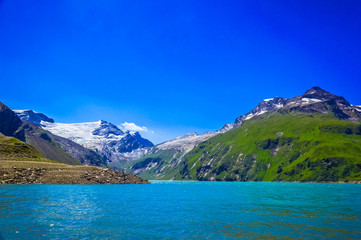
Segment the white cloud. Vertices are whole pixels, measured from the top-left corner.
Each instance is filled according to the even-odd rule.
[[[139,126],[134,123],[132,123],[125,122],[119,126],[124,130],[140,132],[148,132],[148,131],[147,127],[143,126]]]

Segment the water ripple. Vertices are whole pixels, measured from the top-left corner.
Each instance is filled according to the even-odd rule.
[[[361,186],[350,184],[269,183],[186,182],[174,181],[153,181],[151,185],[0,185],[0,239],[197,239],[361,239],[361,212]]]

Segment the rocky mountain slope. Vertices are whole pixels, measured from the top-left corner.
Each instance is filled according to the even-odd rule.
[[[280,136],[274,139],[270,136],[266,140],[261,136],[248,143],[246,139],[233,139],[235,133],[243,130],[247,132],[249,128],[243,128],[244,122],[256,122],[252,126],[260,132],[265,131],[269,124],[264,118],[277,119],[287,125],[287,121],[297,122],[297,119],[303,119],[303,115],[313,116],[306,120],[315,128],[311,131],[316,131],[322,122],[340,121],[331,126],[335,128],[343,128],[343,123],[352,124],[352,128],[357,128],[360,121],[361,107],[349,104],[344,98],[332,94],[317,87],[313,87],[302,95],[289,99],[277,97],[272,99],[265,99],[254,109],[250,112],[237,118],[234,123],[226,125],[220,130],[204,136],[203,141],[195,142],[194,147],[190,146],[183,149],[178,139],[153,147],[145,156],[128,166],[128,170],[150,179],[182,179],[215,180],[295,180],[295,176],[288,178],[283,175],[278,178],[268,178],[262,175],[251,175],[258,166],[255,162],[264,162],[270,169],[271,163],[257,157],[258,150],[250,153],[246,150],[264,141],[281,141]],[[239,165],[243,161],[251,165],[251,169],[243,166],[243,170],[247,169],[246,173],[229,175],[228,169],[221,171],[224,166],[219,168],[224,161],[231,167]],[[280,153],[286,159],[291,157],[285,153],[293,150],[297,140],[310,129],[297,130],[296,124],[293,130],[299,134],[292,133],[292,141],[288,139],[291,148]],[[281,146],[274,149],[264,149],[261,156],[265,156],[266,152],[271,155],[267,159],[272,158],[274,162],[280,161],[277,156],[273,156],[276,150],[281,148]],[[322,140],[323,144],[332,148],[332,143],[326,141],[322,132],[312,140],[318,143]],[[269,129],[277,132],[272,133],[274,138],[278,134],[284,134],[285,130],[280,128],[282,126],[277,126]],[[333,155],[325,153],[324,161],[331,161]],[[309,147],[303,150],[302,154],[307,153],[311,155],[313,148]],[[354,130],[351,137],[357,142],[359,135]],[[255,128],[262,121],[266,121],[261,129]],[[345,138],[350,137],[338,132],[337,137]],[[242,141],[244,149],[234,147]],[[232,152],[233,161],[226,157]],[[172,142],[179,142],[180,146],[175,146]],[[342,168],[348,165],[347,161],[342,164]],[[295,115],[294,119],[289,119],[286,117]],[[298,145],[306,144],[298,141]],[[174,147],[165,148],[161,145]],[[343,179],[351,176],[346,174]],[[249,131],[246,136],[252,136]],[[209,142],[209,149],[205,144]],[[236,172],[243,172],[239,168]],[[280,166],[275,163],[271,166]],[[358,159],[355,154],[353,159]],[[315,121],[321,116],[321,120]],[[357,149],[355,153],[361,153]]]
[[[274,111],[279,109],[283,109],[289,111],[299,111],[303,112],[312,113],[329,114],[343,120],[354,122],[359,122],[361,117],[361,107],[359,106],[352,105],[347,101],[343,97],[335,95],[324,90],[318,87],[313,87],[305,92],[303,95],[298,96],[289,99],[280,97],[276,97],[271,99],[266,99],[261,102],[257,107],[250,112],[237,118],[234,123],[227,127],[232,129],[241,125],[243,121],[270,111]]]
[[[134,175],[116,171],[111,169],[87,166],[78,166],[64,164],[44,158],[42,156],[35,148],[13,137],[0,136],[0,183],[3,184],[110,184],[149,183],[149,182]]]
[[[55,135],[70,140],[66,142],[65,140],[58,141],[62,148],[62,149],[78,159],[82,158],[84,156],[83,150],[81,154],[77,154],[79,148],[74,148],[73,142],[80,145],[84,148],[94,151],[84,155],[86,156],[92,156],[92,163],[96,162],[118,169],[130,161],[139,158],[146,150],[145,148],[153,146],[153,145],[149,140],[142,138],[138,132],[133,132],[123,131],[116,126],[108,122],[101,120],[97,122],[73,123],[57,123],[53,121],[48,121],[49,118],[42,114],[37,113],[30,110],[17,110],[16,113],[24,119],[37,120],[33,123],[38,123],[41,127]],[[86,159],[81,161],[86,163]],[[96,156],[100,154],[100,158]],[[39,123],[38,119],[41,119]]]

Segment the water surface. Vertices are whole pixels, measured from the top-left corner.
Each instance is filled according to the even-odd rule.
[[[0,239],[156,239],[298,239],[361,239],[361,185],[353,184],[287,183],[257,183],[211,182],[154,181],[148,185],[0,185]]]

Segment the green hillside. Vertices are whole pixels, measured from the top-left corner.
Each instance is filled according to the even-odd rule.
[[[41,165],[47,166],[51,163],[57,165],[65,165],[58,162],[44,158],[35,148],[17,139],[12,137],[0,136],[0,168],[15,167],[37,167]]]
[[[361,125],[337,119],[331,116],[316,114],[310,114],[295,112],[283,114],[279,112],[270,112],[246,121],[238,128],[216,136],[202,143],[184,156],[181,163],[168,171],[164,171],[161,177],[155,172],[146,171],[139,175],[150,179],[170,179],[236,181],[361,181]],[[161,157],[158,161],[162,161]]]
[[[262,117],[265,119],[254,119],[244,122],[242,126],[234,130],[216,136],[201,144],[186,155],[176,177],[178,179],[253,181],[348,181],[361,180],[361,125],[318,114],[293,113],[286,115],[272,112]]]

